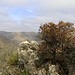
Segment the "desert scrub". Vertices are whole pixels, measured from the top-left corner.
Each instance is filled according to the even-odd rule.
[[[11,75],[31,75],[29,73],[25,71],[24,66],[18,64],[18,56],[17,52],[13,52],[10,57],[9,55],[7,58],[7,65],[9,66],[8,70],[7,68],[5,73],[4,71],[2,75],[10,75],[10,71],[11,71]],[[20,66],[22,67],[19,67]]]
[[[17,70],[16,67],[13,68],[11,69],[12,68],[9,69],[4,71],[1,75],[30,75],[29,72],[23,71],[19,68]],[[15,68],[15,72],[14,70]]]
[[[9,69],[5,69],[2,74],[3,75],[30,75],[28,71],[27,73],[25,70],[20,68],[16,66],[10,66],[10,68]]]
[[[10,65],[17,65],[18,63],[18,56],[17,52],[13,52],[11,56],[8,56],[7,64]]]
[[[18,72],[20,73],[15,73],[15,75],[31,75],[29,73],[25,72],[21,73],[23,72]],[[7,72],[3,72],[5,73],[2,73],[2,75],[11,75]]]
[[[4,73],[1,74],[3,75],[9,75],[8,72],[4,72]]]
[[[22,72],[17,75],[31,75],[27,72]]]

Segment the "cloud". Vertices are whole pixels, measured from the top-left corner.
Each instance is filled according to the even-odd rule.
[[[23,7],[28,4],[28,1],[30,0],[0,0],[0,6],[6,6],[13,7],[18,6],[19,7]]]
[[[66,22],[68,21],[74,23],[75,23],[75,9],[74,11],[75,7],[75,0],[10,0],[12,1],[8,0],[0,0],[0,31],[9,31],[13,32],[14,30],[14,32],[21,31],[28,31],[26,32],[33,31],[31,32],[36,31],[38,31],[40,24],[43,24],[47,22],[48,24],[48,22],[52,22],[57,23],[62,20]]]
[[[35,7],[34,9],[35,11],[34,14],[38,15],[38,16],[41,16],[42,15],[42,16],[47,16],[50,15],[51,13],[54,13],[54,12],[57,13],[57,12],[62,12],[62,13],[68,12],[70,13],[74,11],[75,12],[74,9],[75,9],[75,4],[74,4],[75,3],[75,0],[48,0],[46,1],[46,0],[36,0],[35,2],[34,1],[32,1],[32,5],[30,5],[34,7],[35,6]],[[34,4],[34,5],[33,4]],[[35,5],[36,5],[36,6]]]

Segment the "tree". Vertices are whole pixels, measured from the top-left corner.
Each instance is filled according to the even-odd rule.
[[[41,61],[42,59],[44,63],[45,62],[48,62],[46,61],[52,60],[53,63],[56,64],[56,62],[60,62],[64,61],[65,57],[64,58],[64,54],[68,53],[71,47],[73,42],[73,38],[74,38],[71,34],[70,32],[75,30],[74,26],[73,28],[74,24],[73,23],[67,22],[66,23],[62,21],[58,21],[60,22],[57,24],[51,23],[53,22],[47,23],[46,23],[40,26],[39,32],[40,34],[39,35],[42,40],[41,45],[40,43],[38,53]]]

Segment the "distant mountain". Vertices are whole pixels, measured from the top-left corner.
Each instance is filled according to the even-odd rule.
[[[33,40],[39,42],[40,40],[38,37],[38,33],[36,32],[8,32],[0,31],[0,35],[8,39],[9,39],[18,45],[20,42],[27,40]],[[71,33],[75,38],[75,31],[74,31],[72,32]]]
[[[38,33],[36,32],[8,32],[0,31],[0,35],[13,41],[15,41],[13,42],[19,44],[21,42],[25,40],[31,40],[38,41],[40,39],[38,38],[37,37]]]

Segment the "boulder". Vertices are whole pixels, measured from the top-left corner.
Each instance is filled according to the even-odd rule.
[[[35,50],[39,49],[38,48],[38,43],[35,41],[31,41],[30,44],[30,49]]]
[[[19,44],[21,51],[22,49],[25,50],[23,49],[28,50],[29,46],[30,43],[27,41],[25,41]]]
[[[39,65],[39,62],[40,64],[39,59],[37,55],[38,43],[35,41],[31,41],[30,43],[27,41],[23,41],[25,42],[20,43],[20,46],[18,50],[17,49],[18,53],[19,62],[20,66],[21,64],[25,64],[24,65],[25,70],[31,74],[32,75],[59,75],[57,70],[55,69],[57,69],[55,65],[50,65],[50,63],[46,62],[48,63],[42,64],[42,68],[41,66],[37,68],[36,65],[37,62]]]

